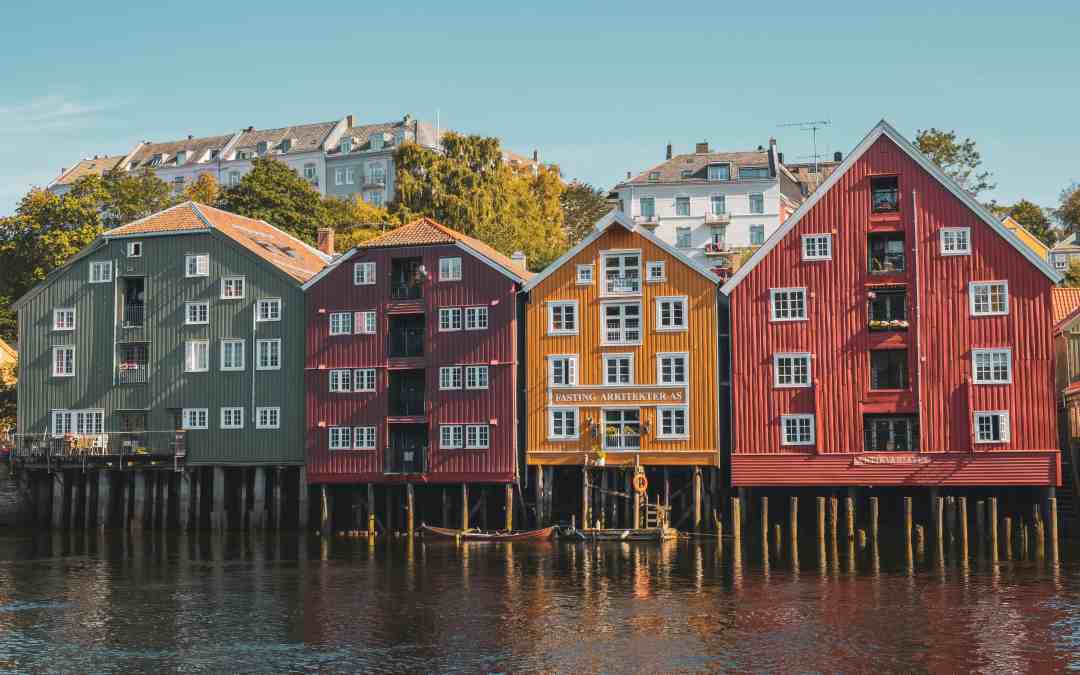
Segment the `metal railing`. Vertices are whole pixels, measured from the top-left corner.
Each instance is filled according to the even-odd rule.
[[[389,415],[393,417],[401,417],[420,416],[425,414],[425,405],[424,396],[422,392],[418,395],[412,394],[407,395],[397,394],[391,389],[389,409]]]
[[[146,384],[148,381],[149,368],[147,363],[120,363],[118,366],[118,384]]]
[[[385,454],[384,473],[389,474],[419,474],[427,472],[427,446],[419,445],[402,448],[388,447]]]
[[[422,297],[422,287],[419,285],[398,283],[391,287],[391,298],[395,300],[401,300],[418,299]]]
[[[606,434],[604,445],[605,449],[614,450],[636,450],[641,448],[641,438],[639,434],[633,433],[624,433],[618,434]]]
[[[392,330],[389,339],[389,356],[397,358],[412,358],[424,356],[424,330],[420,328],[406,328],[402,329]]]
[[[625,274],[608,275],[605,280],[605,289],[608,294],[634,294],[640,292],[641,284],[641,279],[639,275],[635,274]]]
[[[152,456],[174,458],[183,458],[187,455],[186,430],[167,431],[113,432],[94,434],[15,434],[13,456],[16,461],[75,460],[98,457],[119,457]]]
[[[125,328],[142,328],[145,324],[145,305],[141,303],[129,303],[124,305],[123,312],[122,326]]]

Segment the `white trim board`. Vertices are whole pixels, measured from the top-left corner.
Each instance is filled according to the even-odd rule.
[[[1055,284],[1063,278],[1048,262],[1042,259],[960,186],[883,119],[866,135],[830,176],[769,238],[737,272],[722,286],[721,291],[728,296],[739,284],[839,181],[881,136],[886,136],[982,220],[1000,235]]]

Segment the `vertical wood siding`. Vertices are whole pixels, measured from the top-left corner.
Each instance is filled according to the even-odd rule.
[[[1018,451],[1056,453],[1050,280],[886,137],[881,137],[731,293],[733,399],[733,481],[738,484],[768,483],[774,468],[760,462],[740,476],[739,456],[790,454],[823,455],[863,453],[863,412],[916,412],[922,403],[921,450],[928,453],[1000,453],[1002,466]],[[899,175],[901,218],[896,226],[905,234],[909,331],[889,335],[867,331],[868,293],[877,279],[867,271],[867,236],[871,223],[869,175]],[[909,348],[909,391],[901,396],[870,391],[869,349],[881,340],[892,340]],[[1013,382],[1007,385],[972,385],[972,349],[981,347],[1011,347]],[[772,355],[779,352],[812,352],[813,388],[774,389]],[[969,309],[969,281],[1008,280],[1009,312],[1006,316],[971,317]],[[806,286],[809,321],[778,323],[770,322],[770,288]],[[999,444],[975,444],[972,427],[972,410],[1008,410],[1011,416],[1011,441]],[[817,445],[800,450],[780,445],[780,414],[816,413]],[[941,256],[938,230],[945,227],[971,227],[971,256]],[[828,261],[801,261],[801,235],[832,232],[834,257]],[[1000,472],[971,477],[970,482],[1003,482]],[[802,463],[805,480],[813,482],[813,463]],[[920,384],[917,353],[922,355]]]

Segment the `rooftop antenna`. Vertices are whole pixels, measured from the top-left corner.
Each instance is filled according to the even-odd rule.
[[[812,152],[809,158],[813,160],[814,172],[817,173],[820,171],[819,166],[820,155],[817,149],[817,140],[816,140],[818,129],[830,125],[830,121],[824,120],[819,120],[815,121],[810,121],[780,124],[779,127],[797,127],[801,130],[810,132]]]

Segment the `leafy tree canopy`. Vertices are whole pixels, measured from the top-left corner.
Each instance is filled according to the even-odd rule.
[[[220,185],[212,173],[201,173],[198,178],[186,187],[183,194],[185,200],[193,201],[212,206],[216,205],[219,199],[221,192]]]
[[[1002,209],[1004,214],[1012,218],[1048,246],[1052,246],[1057,240],[1057,232],[1053,227],[1043,208],[1027,200],[1023,199],[1010,206]]]
[[[217,207],[240,215],[263,220],[307,242],[315,242],[318,227],[327,220],[323,198],[315,187],[285,164],[273,158],[255,158],[252,163],[252,169],[235,185],[227,187],[221,194]]]
[[[1080,262],[1074,261],[1070,263],[1068,268],[1061,283],[1061,286],[1068,287],[1080,287]]]
[[[607,202],[605,192],[586,183],[578,181],[573,181],[566,187],[561,196],[561,205],[564,213],[566,233],[569,245],[575,245],[589,234],[597,221],[609,212],[613,208]]]
[[[400,222],[389,214],[386,208],[371,204],[356,196],[349,199],[330,197],[324,198],[324,207],[326,215],[325,226],[334,227],[336,236],[335,247],[338,251],[346,251],[359,244],[376,236],[386,229],[397,226]]]
[[[1059,208],[1055,212],[1056,217],[1066,231],[1072,233],[1080,232],[1080,183],[1076,183],[1065,189],[1060,196],[1061,202]]]
[[[979,171],[982,161],[974,140],[967,138],[959,141],[955,131],[945,131],[932,128],[917,131],[916,146],[933,161],[948,175],[973,196],[977,196],[980,192],[993,189],[996,185],[991,181],[992,173],[988,171]]]

